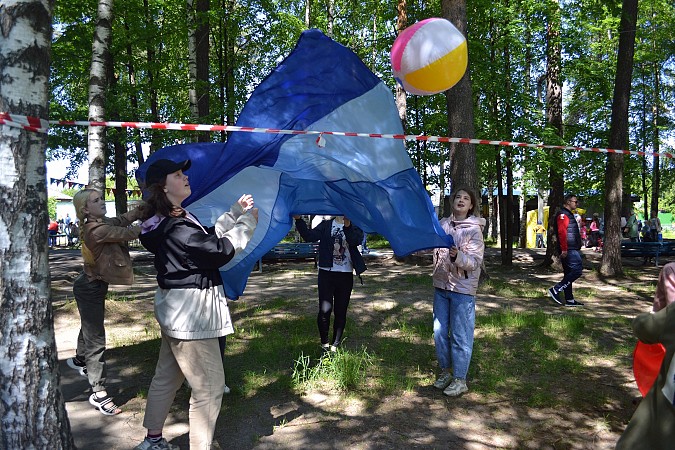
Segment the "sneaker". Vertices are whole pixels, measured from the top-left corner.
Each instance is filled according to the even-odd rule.
[[[321,353],[322,355],[326,355],[326,354],[330,353],[330,344],[321,344]]]
[[[87,372],[86,363],[77,357],[69,358],[66,361],[68,366],[73,369],[77,371],[82,376],[87,376]]]
[[[224,387],[223,394],[230,394],[231,390],[226,384]]]
[[[178,447],[167,442],[165,438],[163,438],[159,441],[154,443],[147,438],[145,438],[144,441],[135,447],[134,446],[134,450],[180,450]]]
[[[553,287],[548,289],[548,293],[550,297],[551,297],[553,301],[560,305],[562,305],[562,302],[559,296],[559,294],[555,289],[555,287]]]
[[[575,300],[576,299],[574,299],[566,301],[565,306],[572,307],[580,306],[584,306],[584,304]]]
[[[446,396],[456,397],[468,391],[468,388],[464,379],[456,378],[447,386],[443,392]]]
[[[444,389],[451,383],[452,379],[452,375],[451,373],[447,371],[443,371],[443,372],[439,378],[434,382],[433,386],[438,389],[442,390]]]

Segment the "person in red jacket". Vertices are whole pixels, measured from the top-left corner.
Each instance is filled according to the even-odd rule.
[[[563,205],[556,217],[558,241],[558,248],[560,252],[561,262],[563,266],[564,276],[562,280],[553,287],[548,289],[548,293],[554,302],[560,305],[564,304],[563,303],[559,293],[563,292],[565,297],[565,306],[584,306],[581,302],[575,301],[572,288],[572,283],[581,276],[583,269],[581,255],[581,237],[579,227],[572,211],[577,208],[578,201],[575,195],[565,196]]]
[[[57,238],[56,237],[58,233],[58,224],[55,220],[50,220],[50,222],[48,226],[49,246],[49,247],[53,247],[56,246],[56,242]]]

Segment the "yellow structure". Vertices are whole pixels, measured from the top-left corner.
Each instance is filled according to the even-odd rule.
[[[527,212],[526,223],[526,248],[536,248],[536,238],[535,227],[537,226],[537,222],[538,210],[532,210]],[[548,231],[549,210],[549,206],[545,206],[543,213],[543,225]],[[586,210],[581,208],[577,208],[574,212],[580,214],[583,219]],[[544,238],[546,242],[547,237],[545,234]]]

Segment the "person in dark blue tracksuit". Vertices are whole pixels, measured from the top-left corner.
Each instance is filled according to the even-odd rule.
[[[317,320],[321,343],[323,352],[336,351],[341,342],[346,324],[346,316],[353,286],[353,270],[358,276],[366,270],[366,266],[357,246],[361,244],[363,237],[363,231],[352,223],[348,218],[339,216],[332,219],[323,221],[313,229],[309,228],[304,220],[299,216],[294,216],[296,228],[303,239],[308,242],[319,242],[318,276],[319,309]],[[334,311],[334,317],[332,338],[329,342],[330,316]]]
[[[556,217],[558,240],[558,246],[564,271],[564,276],[562,280],[553,287],[548,289],[549,296],[558,304],[563,304],[559,293],[564,292],[565,300],[565,306],[583,306],[583,304],[575,300],[572,289],[572,283],[580,277],[582,273],[581,245],[581,237],[578,224],[572,212],[577,206],[578,201],[576,195],[567,195],[564,199],[563,206]]]

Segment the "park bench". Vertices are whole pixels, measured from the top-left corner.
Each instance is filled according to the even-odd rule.
[[[633,257],[654,258],[655,262],[655,266],[659,266],[659,256],[675,256],[675,241],[651,242],[641,242],[621,241],[621,257]]]
[[[264,255],[259,261],[259,272],[262,272],[262,261],[297,260],[313,259],[315,267],[317,265],[317,261],[319,249],[319,243],[311,243],[302,242],[298,243],[279,243]]]

